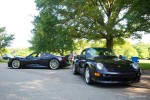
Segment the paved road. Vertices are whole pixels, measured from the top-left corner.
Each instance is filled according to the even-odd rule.
[[[20,69],[14,69],[8,68],[6,64],[0,64],[0,100],[150,100],[150,74],[149,72],[145,72],[143,73],[147,73],[142,75],[142,79],[140,83],[132,85],[133,86],[115,85],[99,85],[101,84],[87,85],[85,82],[83,77],[79,75],[73,75],[70,68],[61,69],[57,70],[52,70],[45,68],[41,66],[34,66],[34,68],[28,67],[30,68]]]

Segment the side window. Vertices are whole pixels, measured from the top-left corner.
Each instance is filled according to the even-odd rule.
[[[87,60],[88,59],[92,58],[92,53],[90,49],[88,51],[87,49],[86,55]]]
[[[31,57],[38,57],[39,54],[38,53],[34,53],[29,56]]]
[[[94,57],[98,56],[97,53],[98,52],[94,49],[88,49],[86,53],[86,58],[89,59],[93,58]]]

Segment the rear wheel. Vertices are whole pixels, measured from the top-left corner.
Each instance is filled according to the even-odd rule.
[[[54,70],[59,68],[59,61],[57,59],[53,59],[49,61],[49,67]]]
[[[20,68],[21,64],[20,60],[16,59],[14,60],[13,60],[11,64],[14,69],[16,69]]]
[[[85,72],[85,80],[87,84],[92,84],[93,83],[91,79],[90,71],[89,67],[86,67]]]

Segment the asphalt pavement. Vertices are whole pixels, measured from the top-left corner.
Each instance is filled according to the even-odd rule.
[[[29,66],[28,68],[20,69],[15,69],[9,68],[8,69],[7,64],[0,64],[0,100],[150,100],[150,71],[143,71],[142,74],[141,81],[138,83],[130,85],[130,86],[118,84],[112,84],[114,85],[108,84],[100,84],[88,85],[86,84],[83,76],[79,75],[73,75],[72,73],[71,66],[62,69],[56,70],[52,70],[47,68],[43,66]]]

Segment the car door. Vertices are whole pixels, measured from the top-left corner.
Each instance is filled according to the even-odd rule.
[[[81,74],[84,74],[84,69],[86,62],[86,50],[83,50],[80,55],[79,62],[79,69]]]
[[[40,64],[41,57],[40,57],[38,53],[32,53],[32,54],[26,57],[26,63],[29,64]]]

